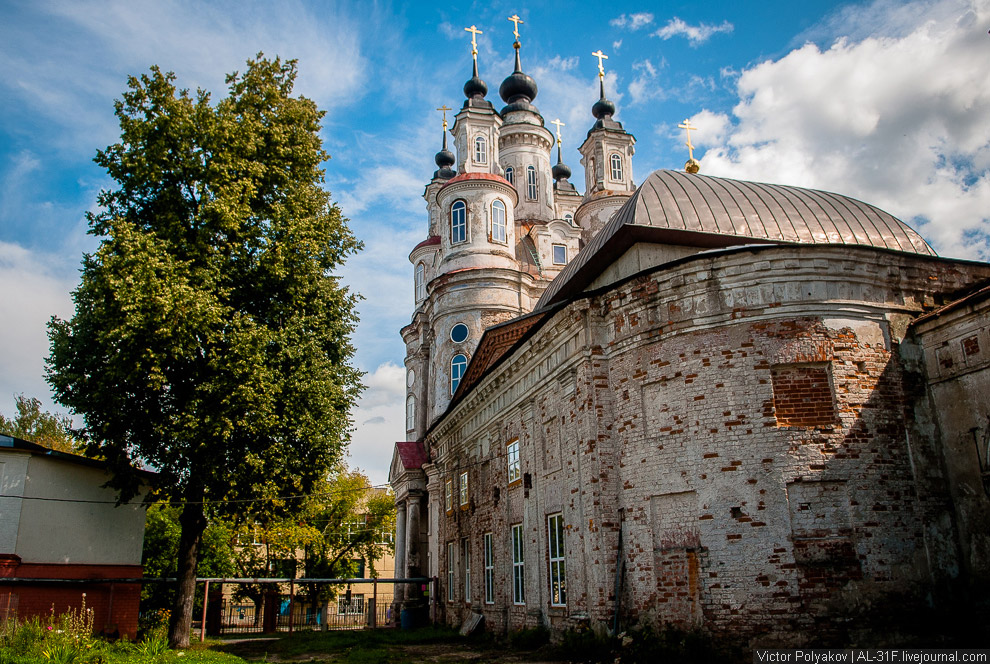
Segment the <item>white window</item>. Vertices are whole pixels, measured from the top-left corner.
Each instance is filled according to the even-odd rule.
[[[470,604],[471,602],[471,559],[469,541],[468,537],[462,540],[462,547],[464,575],[464,602]]]
[[[494,604],[494,572],[493,549],[493,534],[489,532],[484,534],[484,571],[485,593],[485,604]]]
[[[521,479],[521,468],[519,452],[519,443],[517,438],[507,444],[507,459],[508,483],[511,484]]]
[[[364,594],[352,594],[349,602],[346,595],[338,597],[338,615],[362,615],[364,612]]]
[[[448,513],[452,511],[453,507],[452,498],[452,480],[448,478],[445,482],[445,508]]]
[[[565,245],[554,244],[552,247],[552,261],[554,265],[565,265],[567,262],[567,251]]]
[[[612,154],[610,157],[610,161],[611,179],[614,181],[622,181],[622,162],[620,154]]]
[[[425,271],[425,265],[422,263],[418,263],[415,270],[415,293],[416,301],[418,302],[426,298]]]
[[[551,606],[566,606],[566,579],[564,537],[564,526],[562,513],[548,516],[548,536],[550,599]]]
[[[466,471],[460,474],[459,481],[459,503],[460,507],[465,508],[468,506],[469,502],[468,477],[468,472]]]
[[[537,178],[536,169],[532,166],[527,166],[527,196],[529,199],[536,200],[538,196]]]
[[[415,396],[410,394],[407,398],[406,409],[407,431],[415,430]]]
[[[487,163],[487,141],[482,135],[475,138],[475,149],[474,160],[481,165]]]
[[[523,547],[523,537],[522,524],[516,524],[511,527],[512,559],[512,587],[513,603],[518,605],[525,604],[524,560]]]
[[[466,241],[466,205],[464,201],[459,200],[454,202],[451,208],[451,243],[454,244]]]
[[[503,243],[507,242],[506,235],[506,208],[503,202],[499,200],[495,200],[492,204],[491,229],[491,234],[490,239],[494,242],[498,242]]]
[[[467,364],[467,360],[465,356],[461,354],[456,354],[451,361],[451,396],[455,393],[466,368]]]
[[[505,168],[505,178],[510,184],[514,185],[514,168],[510,166]]]
[[[448,542],[447,547],[447,602],[453,602],[455,597],[455,544],[452,542]]]

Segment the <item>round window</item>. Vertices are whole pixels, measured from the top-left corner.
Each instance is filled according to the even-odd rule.
[[[460,343],[464,341],[468,338],[469,332],[468,327],[462,323],[458,323],[452,327],[450,334],[451,340],[456,343]]]
[[[415,381],[415,372],[412,368],[407,371],[407,386],[412,387]]]

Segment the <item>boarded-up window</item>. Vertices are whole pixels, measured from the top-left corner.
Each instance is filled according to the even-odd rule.
[[[771,367],[775,414],[778,426],[804,426],[809,427],[833,425],[836,421],[835,405],[829,371],[829,365],[821,363],[799,364],[779,365]]]

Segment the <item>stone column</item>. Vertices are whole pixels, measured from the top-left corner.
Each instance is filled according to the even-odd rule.
[[[396,506],[396,525],[395,552],[394,561],[395,565],[393,577],[404,577],[406,574],[406,517],[407,507],[405,501],[401,501]],[[405,584],[394,584],[394,602],[399,603],[405,598]]]
[[[406,553],[405,560],[407,577],[422,577],[424,573],[421,567],[421,545],[420,538],[421,508],[421,496],[419,492],[410,492],[407,496],[406,503],[407,507],[406,522],[407,527],[406,536]],[[407,585],[405,598],[409,600],[419,600],[422,596],[422,592],[418,584]]]

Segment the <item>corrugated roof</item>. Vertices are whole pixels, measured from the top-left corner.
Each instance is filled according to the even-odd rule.
[[[625,235],[627,240],[661,242],[706,248],[751,243],[779,242],[862,245],[927,255],[937,255],[917,232],[891,215],[873,206],[840,194],[789,186],[757,183],[668,170],[660,170],[653,173],[547,288],[536,307],[545,306],[574,290],[576,276],[597,257],[613,260],[626,248],[612,241],[621,227],[637,227],[643,232]]]

